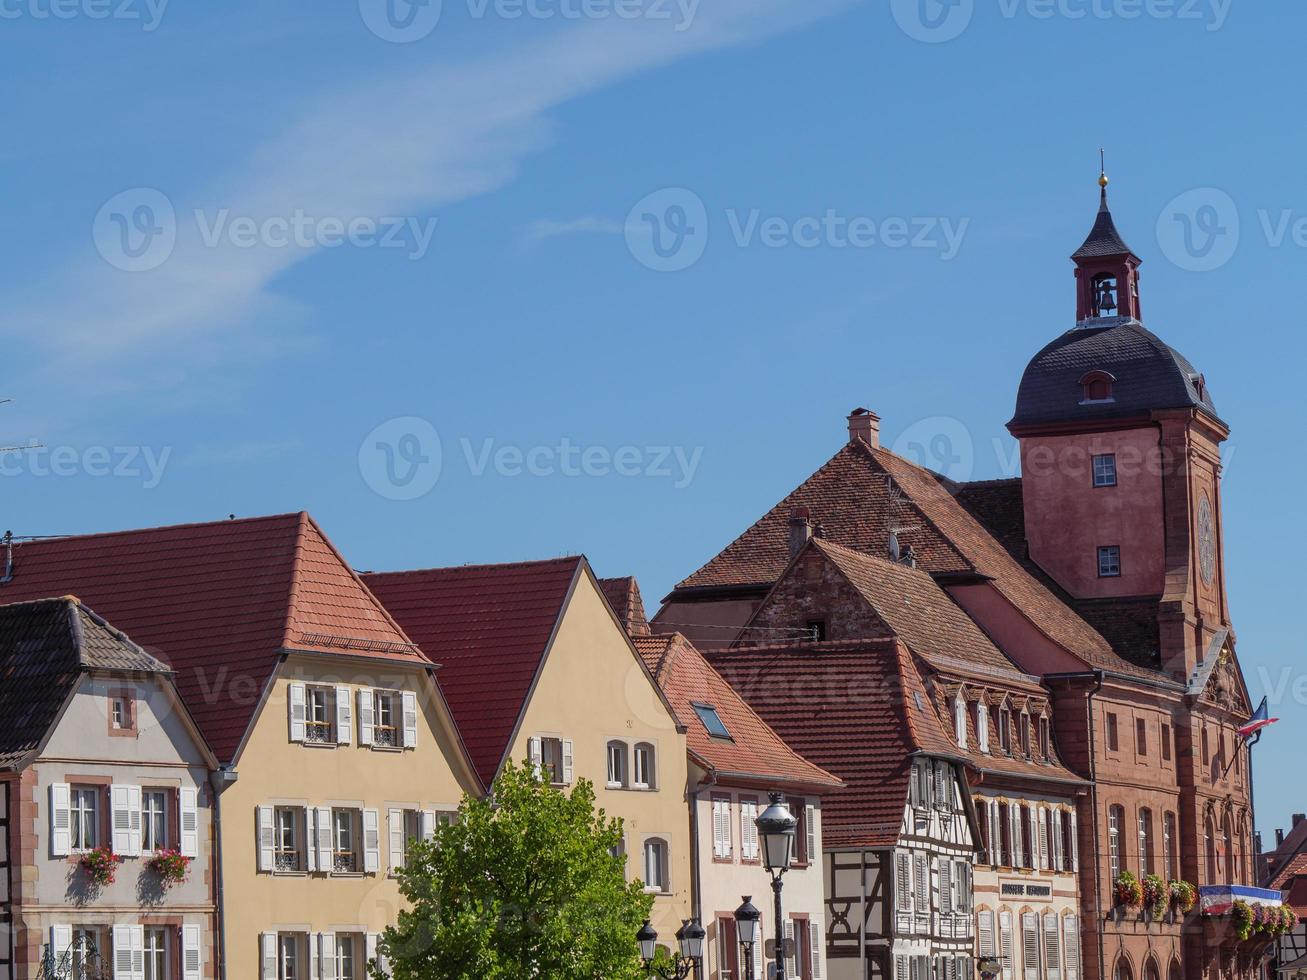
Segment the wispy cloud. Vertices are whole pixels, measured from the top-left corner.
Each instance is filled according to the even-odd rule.
[[[609,219],[597,217],[583,217],[570,220],[541,220],[534,222],[527,227],[522,237],[523,244],[529,246],[551,238],[585,234],[618,235],[623,233],[622,223]]]
[[[244,165],[214,187],[168,192],[177,214],[177,238],[170,259],[145,272],[123,272],[96,258],[70,264],[50,281],[35,284],[29,296],[10,297],[0,318],[0,332],[39,345],[52,371],[79,370],[166,352],[171,365],[219,359],[257,324],[279,324],[278,338],[304,313],[269,287],[277,277],[321,246],[283,247],[263,240],[241,246],[228,237],[211,240],[215,220],[250,219],[255,226],[299,213],[323,220],[428,215],[442,207],[499,188],[513,179],[525,158],[549,142],[548,112],[561,104],[629,76],[694,55],[764,37],[842,9],[854,0],[705,0],[691,28],[679,33],[653,21],[609,19],[572,26],[533,44],[455,66],[444,65],[374,81],[345,94],[336,93],[278,137],[255,149]],[[569,233],[559,227],[542,235]]]

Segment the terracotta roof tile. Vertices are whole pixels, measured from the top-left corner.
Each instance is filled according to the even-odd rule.
[[[598,579],[600,588],[609,604],[628,633],[633,636],[650,634],[651,630],[646,615],[641,593],[636,578],[629,577]]]
[[[437,677],[476,770],[487,787],[498,771],[534,679],[584,559],[578,556],[544,561],[367,574],[362,578],[430,658],[441,665]]]
[[[176,683],[199,727],[221,761],[231,760],[258,704],[257,695],[287,646],[349,656],[351,650],[370,656],[425,664],[424,658],[349,569],[308,515],[302,513],[15,543],[14,580],[0,586],[0,603],[73,593],[174,669]]]
[[[756,714],[683,635],[678,633],[655,636],[632,636],[633,643],[674,709],[678,721],[686,728],[688,750],[706,768],[723,776],[735,775],[782,782],[796,783],[826,792],[840,785],[839,779],[798,755]],[[713,705],[732,737],[728,740],[711,737],[693,708],[692,703]]]
[[[958,756],[940,724],[907,648],[894,639],[747,647],[709,651],[706,658],[778,735],[800,755],[845,780],[846,787],[823,796],[824,840],[834,846],[889,846],[897,840],[906,803],[912,754],[918,752],[950,758]]]

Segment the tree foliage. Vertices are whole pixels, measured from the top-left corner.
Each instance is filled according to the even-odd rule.
[[[400,874],[400,887],[411,908],[400,913],[398,925],[387,929],[379,943],[394,980],[519,980],[526,978],[574,978],[578,980],[633,980],[643,977],[635,935],[654,903],[638,881],[625,882],[625,859],[612,856],[622,842],[622,823],[595,809],[593,785],[581,780],[569,795],[548,786],[530,767],[507,764],[487,799],[464,798],[456,823],[439,827],[431,842],[411,842],[407,867]]]

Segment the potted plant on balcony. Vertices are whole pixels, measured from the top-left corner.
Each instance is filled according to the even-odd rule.
[[[1142,882],[1142,895],[1143,905],[1147,909],[1152,920],[1156,922],[1162,921],[1169,906],[1167,885],[1160,876],[1153,874],[1146,874]]]
[[[1169,883],[1169,895],[1172,908],[1181,915],[1187,914],[1194,908],[1197,898],[1197,891],[1191,883],[1183,880],[1174,880]]]
[[[98,847],[83,854],[80,858],[78,863],[92,883],[99,888],[111,884],[115,881],[117,868],[122,861],[121,857],[116,854],[108,847]]]
[[[177,848],[159,849],[146,863],[147,868],[157,876],[162,887],[166,889],[187,879],[192,858],[183,856]]]
[[[1116,906],[1136,910],[1140,908],[1143,903],[1144,896],[1142,887],[1137,877],[1129,871],[1122,871],[1117,876],[1114,883],[1114,894]]]
[[[1286,905],[1280,908],[1282,919],[1281,934],[1289,934],[1298,926],[1298,916],[1294,909]]]
[[[1236,899],[1233,903],[1231,911],[1232,921],[1238,938],[1245,941],[1252,937],[1255,926],[1254,921],[1255,915],[1253,906],[1241,899]]]

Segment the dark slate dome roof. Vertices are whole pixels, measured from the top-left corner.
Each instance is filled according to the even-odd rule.
[[[1219,420],[1209,389],[1187,359],[1133,319],[1124,317],[1093,321],[1069,330],[1050,343],[1030,361],[1019,385],[1015,415],[1008,426],[1139,416],[1156,409],[1197,408]],[[1114,377],[1112,400],[1085,405],[1082,380],[1086,374],[1097,369]]]

